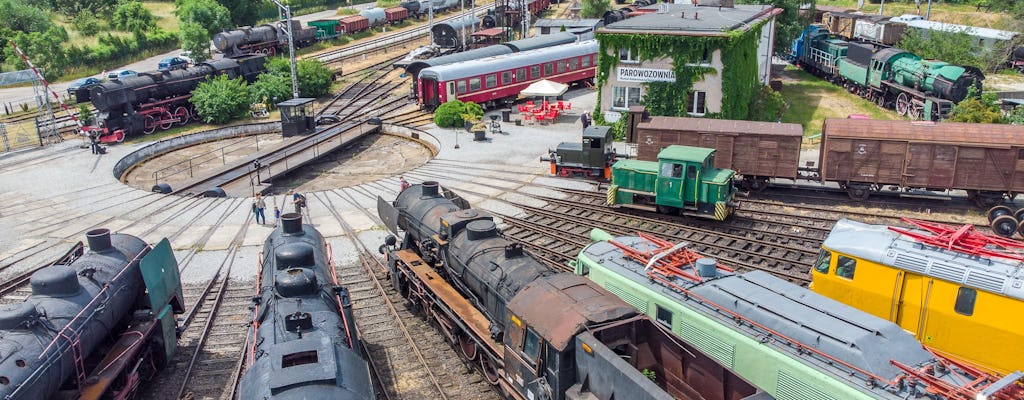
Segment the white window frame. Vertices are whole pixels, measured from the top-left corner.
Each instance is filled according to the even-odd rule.
[[[687,113],[692,116],[704,116],[707,112],[707,92],[701,91],[693,91],[689,96],[688,108]],[[699,94],[704,94],[704,106],[702,112],[696,112],[697,101]]]
[[[612,110],[628,110],[629,107],[635,105],[641,105],[643,98],[643,86],[612,86],[612,97],[611,102],[612,106],[609,108]],[[625,90],[623,100],[624,106],[615,106],[615,92],[618,87]],[[632,104],[630,101],[630,92],[634,90],[640,93],[638,94],[636,104]]]
[[[632,49],[619,49],[617,51],[619,62],[623,63],[632,64],[638,64],[642,61],[635,57],[635,53],[634,55]],[[622,58],[622,54],[623,50],[625,51],[626,55],[625,59]]]

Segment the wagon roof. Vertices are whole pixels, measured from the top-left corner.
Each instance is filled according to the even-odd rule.
[[[582,42],[555,46],[523,52],[507,54],[427,68],[420,72],[420,77],[432,77],[442,81],[472,77],[492,73],[499,71],[535,65],[554,60],[593,54],[597,52],[597,43],[594,39]]]
[[[984,147],[1024,146],[1024,126],[999,124],[961,123],[946,122],[938,123],[915,121],[846,119],[830,118],[823,123],[822,133],[826,139],[832,137],[896,140],[902,141],[953,143],[960,143]]]
[[[522,289],[508,304],[508,310],[533,329],[553,346],[560,350],[564,350],[577,334],[589,326],[621,319],[638,314],[636,309],[587,278],[567,273],[562,273],[535,280]]]
[[[705,160],[715,152],[715,150],[707,148],[677,145],[670,145],[659,152],[658,157],[659,161],[663,160],[672,161],[689,161],[702,162]]]
[[[638,124],[638,129],[671,130],[692,131],[712,133],[752,134],[767,135],[793,136],[802,137],[803,133],[801,125],[790,123],[778,123],[700,118],[672,117],[657,116]]]

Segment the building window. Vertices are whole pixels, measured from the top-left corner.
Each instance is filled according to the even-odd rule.
[[[584,68],[590,67],[591,57],[588,55],[581,57],[581,66]]]
[[[831,254],[828,250],[822,250],[821,251],[815,264],[815,270],[820,273],[824,274],[828,274],[830,266]]]
[[[573,58],[569,60],[569,70],[574,70],[578,69],[578,59],[574,58]]]
[[[657,304],[656,307],[656,321],[671,329],[673,324],[673,313]]]
[[[839,256],[837,262],[836,275],[843,278],[849,279],[853,279],[855,273],[856,263],[856,259],[844,256]]]
[[[526,68],[518,68],[516,71],[516,78],[517,82],[522,82],[526,80]]]
[[[512,79],[512,72],[510,71],[504,71],[506,72],[502,72],[502,77],[501,81],[502,85],[507,85],[511,83]]]
[[[967,316],[972,316],[975,304],[977,293],[976,289],[962,287],[958,289],[957,297],[955,302],[954,309],[957,313]]]
[[[557,61],[557,72],[560,74],[565,72],[566,68],[567,62],[563,60],[559,60],[561,61]]]
[[[462,80],[461,80],[457,82],[457,92],[458,94],[462,94],[466,93],[466,81]]]
[[[544,63],[544,75],[547,76],[553,75],[554,69],[553,63]]]
[[[480,90],[481,86],[481,82],[480,78],[471,78],[469,81],[469,90],[472,91],[476,91]]]
[[[690,101],[688,107],[688,113],[692,115],[701,116],[706,114],[706,92],[700,91],[694,91],[690,96]]]
[[[540,77],[540,67],[536,65],[530,67],[530,79],[536,79]]]
[[[619,58],[621,62],[632,63],[639,63],[639,60],[636,54],[630,49],[619,49]]]
[[[495,74],[490,74],[485,77],[485,87],[489,89],[494,87],[497,86],[497,78]]]
[[[613,86],[613,101],[612,108],[627,108],[631,106],[640,105],[641,97],[641,87],[625,87]]]

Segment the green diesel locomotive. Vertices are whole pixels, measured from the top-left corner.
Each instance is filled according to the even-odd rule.
[[[714,168],[714,149],[673,145],[659,152],[658,161],[620,160],[612,164],[612,180],[607,192],[607,205],[622,205],[651,210],[666,214],[684,214],[719,220],[725,220],[736,207],[735,199],[736,191],[733,182],[735,170]]]

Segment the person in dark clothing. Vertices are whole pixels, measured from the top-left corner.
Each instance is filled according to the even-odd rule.
[[[90,142],[91,146],[90,144],[92,154],[104,154],[99,144],[98,139],[98,133],[89,133]]]
[[[588,112],[583,112],[580,117],[583,128],[584,132],[590,124],[591,122],[590,116]]]
[[[302,213],[302,208],[306,207],[306,200],[305,196],[292,190],[288,192],[292,197],[293,204],[296,213]]]

